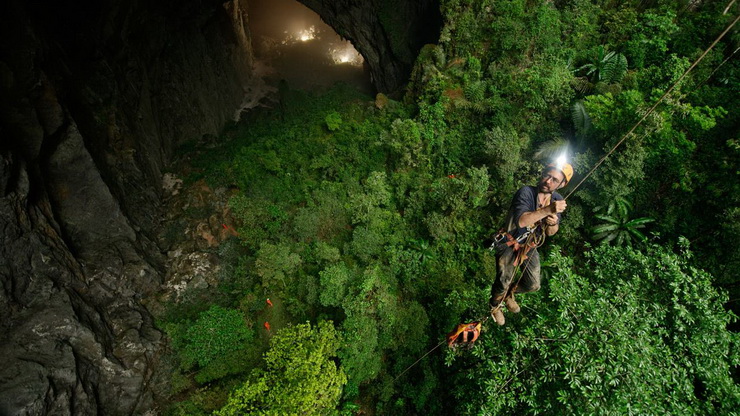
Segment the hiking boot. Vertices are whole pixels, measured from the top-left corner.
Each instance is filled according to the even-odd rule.
[[[510,295],[510,296],[505,299],[505,304],[508,310],[513,313],[519,313],[521,309],[517,302],[516,302],[513,294]]]
[[[491,310],[491,316],[494,320],[499,326],[503,326],[505,323],[505,319],[502,311],[501,310],[500,306],[496,306],[498,307],[493,307]]]

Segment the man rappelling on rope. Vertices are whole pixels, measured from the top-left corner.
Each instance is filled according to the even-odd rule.
[[[495,251],[496,263],[496,278],[491,290],[491,315],[498,325],[504,325],[505,319],[501,308],[502,302],[511,313],[518,313],[520,309],[513,294],[537,291],[540,286],[540,263],[537,248],[544,240],[545,236],[551,236],[558,232],[562,212],[566,209],[566,203],[562,196],[555,191],[568,184],[573,175],[573,169],[571,165],[562,160],[557,163],[548,165],[543,171],[537,186],[526,186],[519,189],[513,197],[506,223],[506,229],[498,232],[490,249]]]

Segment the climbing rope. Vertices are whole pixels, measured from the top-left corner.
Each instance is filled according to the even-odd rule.
[[[735,19],[694,62],[670,87],[638,121],[595,165],[576,185],[564,198],[566,201],[594,171],[636,130],[658,106],[675,88],[704,58],[714,47],[734,26],[740,19],[740,14]]]
[[[587,173],[564,198],[565,201],[572,195],[611,154],[654,112],[657,107],[678,85],[704,58],[735,25],[740,19],[739,14],[711,44],[693,63],[669,88],[638,121],[620,139]],[[522,278],[531,258],[528,258],[526,265],[521,269],[521,262],[515,267],[514,276],[519,272],[519,277],[514,285],[510,285],[503,299],[496,307],[500,308],[506,296],[509,296],[511,288],[516,286]],[[409,370],[447,341],[444,338],[440,343],[428,351],[420,358],[408,367],[394,379],[394,382]],[[539,240],[534,240],[535,244],[535,249],[545,243],[547,224],[545,224],[539,237],[535,237],[536,232],[532,232],[527,238],[527,244],[530,238],[536,238]],[[490,314],[478,320],[482,325],[490,318]],[[723,61],[720,66],[725,63]]]
[[[534,230],[530,233],[525,241],[525,245],[531,242],[535,244],[534,249],[539,248],[545,241],[545,234],[547,225],[545,223],[545,227],[542,230],[542,234],[538,236]],[[421,361],[437,349],[448,340],[444,339],[435,346],[429,350],[413,363],[406,368],[398,375],[393,380],[394,382]],[[532,258],[527,258],[525,267],[521,268],[521,262],[515,267],[514,274],[516,277],[517,272],[521,270],[521,272],[515,284],[509,286],[509,290],[517,285],[521,279],[531,259]],[[490,314],[480,319],[476,320],[482,326],[491,317]],[[500,308],[503,303],[502,300],[496,308]],[[503,299],[510,294],[507,292]]]
[[[393,380],[394,382],[407,372],[409,370],[438,348],[448,340],[444,339],[441,341],[434,347],[428,351],[422,356],[417,360],[409,366],[397,376]]]

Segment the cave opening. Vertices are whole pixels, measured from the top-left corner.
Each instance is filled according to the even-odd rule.
[[[324,90],[338,83],[345,83],[364,93],[370,94],[374,93],[369,70],[363,57],[354,47],[351,42],[338,35],[332,27],[323,22],[319,15],[304,5],[295,0],[248,0],[249,25],[255,56],[255,68],[271,85],[284,80],[290,88],[314,91]]]

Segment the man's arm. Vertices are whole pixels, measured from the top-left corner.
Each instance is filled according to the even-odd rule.
[[[519,227],[529,227],[546,217],[551,215],[555,217],[555,221],[557,224],[557,218],[556,214],[563,212],[568,204],[563,200],[551,201],[551,204],[534,211],[523,213],[519,218],[518,223]],[[557,225],[552,234],[548,232],[548,236],[554,234],[557,230]],[[548,228],[552,228],[552,224],[551,226]]]
[[[547,225],[545,228],[545,233],[547,236],[551,236],[558,232],[559,228],[559,219],[557,214],[551,214],[544,218]]]

